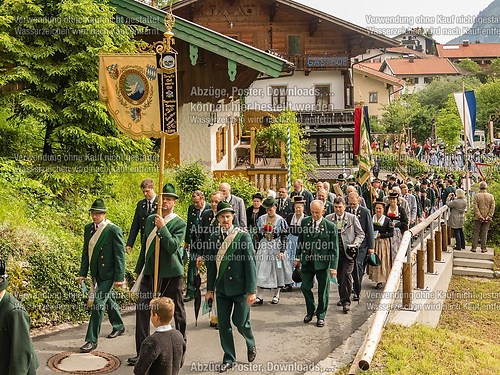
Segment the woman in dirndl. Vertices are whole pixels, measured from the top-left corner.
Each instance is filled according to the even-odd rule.
[[[403,233],[408,229],[408,219],[407,215],[405,211],[399,203],[399,194],[395,191],[390,191],[388,196],[388,200],[389,204],[385,207],[385,215],[391,220],[391,224],[394,229],[394,234],[391,238],[391,260],[394,261],[401,242]]]
[[[256,260],[257,282],[258,291],[254,305],[262,305],[264,300],[263,297],[264,289],[274,289],[274,295],[270,304],[278,304],[280,297],[280,290],[286,284],[290,284],[293,282],[291,278],[292,272],[290,265],[286,260],[285,254],[288,231],[288,226],[284,218],[276,214],[276,200],[272,197],[267,197],[262,204],[267,211],[267,213],[259,218],[257,224],[259,232],[260,238]]]
[[[391,245],[390,240],[393,236],[394,232],[394,228],[391,224],[391,220],[386,216],[384,215],[385,207],[385,202],[381,199],[377,198],[374,204],[374,208],[375,212],[373,216],[373,222],[375,238],[375,247],[374,251],[381,261],[381,266],[368,266],[368,273],[369,279],[376,283],[377,283],[376,288],[381,289],[383,285],[387,280],[389,274],[392,267],[391,254]]]
[[[306,217],[304,211],[306,202],[302,196],[294,196],[293,199],[294,212],[288,215],[286,219],[288,226],[288,242],[287,246],[286,255],[287,260],[290,264],[290,267],[293,271],[293,268],[298,240],[298,237],[300,233],[302,220]],[[292,285],[287,285],[281,291],[292,291]],[[294,286],[299,286],[299,283],[294,283]]]

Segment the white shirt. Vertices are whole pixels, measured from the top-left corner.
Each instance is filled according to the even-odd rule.
[[[0,302],[1,302],[3,298],[6,293],[4,290],[3,293],[0,297]]]
[[[170,324],[166,325],[162,325],[155,328],[154,332],[165,332],[171,330],[172,330],[172,328]]]

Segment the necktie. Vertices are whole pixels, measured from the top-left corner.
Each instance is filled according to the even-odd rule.
[[[148,200],[147,209],[147,215],[150,215],[152,212],[151,213],[152,209],[152,205],[151,201]]]
[[[97,224],[93,224],[93,226],[90,233],[90,237],[92,237],[96,232],[98,228],[98,225]]]
[[[279,200],[279,204],[278,209],[281,211],[283,208],[283,200],[281,197]]]

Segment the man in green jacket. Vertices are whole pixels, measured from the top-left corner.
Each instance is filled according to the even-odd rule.
[[[107,337],[111,339],[121,335],[125,330],[113,289],[123,286],[125,267],[125,248],[122,230],[106,218],[106,209],[103,199],[99,198],[94,201],[90,210],[93,222],[86,225],[84,231],[84,241],[78,283],[82,284],[86,278],[89,270],[92,278],[91,283],[91,292],[89,302],[93,305],[84,345],[80,348],[81,352],[88,353],[96,348],[103,318],[106,310],[113,329]]]
[[[295,269],[301,264],[302,278],[301,290],[305,298],[307,313],[303,320],[306,324],[312,320],[316,314],[318,327],[323,327],[329,300],[329,293],[330,277],[336,277],[337,273],[338,258],[339,254],[337,229],[335,224],[323,218],[324,207],[321,201],[315,200],[311,204],[311,216],[302,220],[300,231],[298,238],[296,254],[294,263]],[[318,283],[318,303],[316,307],[312,290],[314,277],[316,276]]]
[[[228,202],[223,201],[218,204],[216,217],[219,223],[219,228],[210,236],[210,250],[206,259],[207,271],[207,292],[205,297],[206,301],[213,300],[215,291],[218,311],[220,343],[224,352],[223,360],[218,372],[225,372],[236,365],[236,355],[234,345],[231,322],[231,318],[238,331],[246,341],[248,362],[253,362],[256,356],[256,346],[250,322],[250,307],[256,300],[256,269],[253,244],[248,233],[233,225],[234,210]]]
[[[163,188],[161,199],[162,207],[162,215],[151,215],[146,219],[145,232],[135,272],[139,275],[136,283],[139,283],[139,296],[136,306],[136,329],[135,336],[137,356],[127,359],[130,365],[136,364],[142,343],[150,333],[150,314],[149,303],[153,297],[154,287],[155,243],[160,240],[159,252],[158,297],[169,297],[174,301],[175,305],[174,317],[175,321],[175,327],[186,339],[186,316],[183,299],[183,256],[181,246],[183,242],[187,224],[174,212],[174,207],[178,198],[173,185],[167,182]]]
[[[39,365],[37,357],[35,353],[30,335],[30,319],[28,314],[22,305],[16,298],[6,291],[8,284],[4,261],[0,259],[0,359],[0,373],[8,375],[35,375]]]

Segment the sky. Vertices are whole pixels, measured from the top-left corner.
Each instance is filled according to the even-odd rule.
[[[376,31],[391,37],[398,35],[402,29],[419,26],[426,28],[433,28],[434,39],[440,43],[444,43],[464,33],[473,23],[473,17],[486,8],[494,0],[475,0],[471,1],[449,0],[420,0],[413,2],[409,2],[398,0],[384,0],[380,1],[366,0],[350,0],[346,1],[332,0],[294,0],[298,2],[304,4],[360,26]]]

